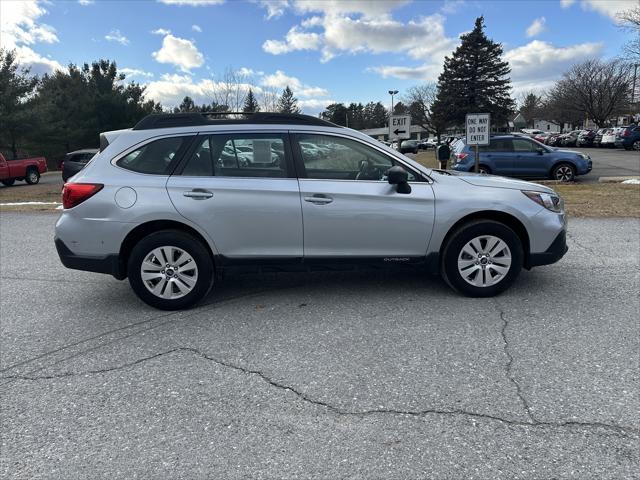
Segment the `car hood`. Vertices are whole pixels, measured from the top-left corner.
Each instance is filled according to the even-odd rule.
[[[447,171],[456,176],[467,183],[475,186],[484,187],[503,188],[519,190],[531,190],[541,192],[555,193],[552,189],[543,185],[516,179],[493,175],[479,174],[468,172],[463,172]]]
[[[579,153],[575,151],[570,150],[566,150],[559,148],[553,148],[553,151],[556,152],[564,154],[573,155],[579,155]]]

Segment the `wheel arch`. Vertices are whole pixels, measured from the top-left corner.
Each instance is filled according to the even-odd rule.
[[[505,224],[515,232],[521,240],[524,254],[524,267],[529,269],[530,243],[529,233],[523,223],[516,217],[506,212],[491,210],[483,210],[471,213],[459,219],[450,227],[441,243],[439,251],[439,256],[440,262],[442,262],[444,249],[455,232],[468,223],[480,220],[490,220]]]
[[[202,243],[209,253],[214,263],[214,267],[217,271],[217,263],[218,259],[206,238],[198,231],[194,228],[184,223],[173,220],[153,220],[141,224],[137,226],[128,233],[121,244],[118,258],[119,262],[119,267],[124,279],[127,275],[127,266],[130,253],[134,246],[138,242],[143,238],[155,232],[165,230],[175,230],[182,231],[191,235]]]
[[[575,171],[577,176],[578,167],[574,160],[570,159],[562,158],[563,159],[556,160],[551,166],[548,173],[551,176],[555,168],[561,165],[566,164],[570,165]]]

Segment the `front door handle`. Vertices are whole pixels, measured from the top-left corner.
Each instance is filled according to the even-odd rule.
[[[308,196],[304,197],[304,201],[319,205],[326,204],[333,202],[333,198],[327,196],[322,194],[315,194],[312,196]]]
[[[195,189],[193,190],[184,192],[183,195],[186,197],[192,198],[198,200],[202,200],[207,199],[213,197],[213,193],[207,190],[201,189]]]

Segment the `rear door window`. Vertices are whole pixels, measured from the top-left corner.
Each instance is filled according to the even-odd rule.
[[[290,176],[290,160],[286,143],[286,137],[282,134],[274,134],[249,133],[228,135],[218,134],[198,137],[195,149],[191,154],[181,173],[184,176],[250,177],[279,178],[286,178]]]

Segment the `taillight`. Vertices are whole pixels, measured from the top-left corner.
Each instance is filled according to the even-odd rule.
[[[459,153],[455,155],[458,161],[461,161],[463,160],[470,154],[466,153]]]
[[[630,130],[626,129],[622,131],[622,136],[625,137],[630,136]]]
[[[62,197],[64,209],[69,209],[78,205],[97,193],[103,188],[104,184],[82,183],[66,183],[63,188]]]

